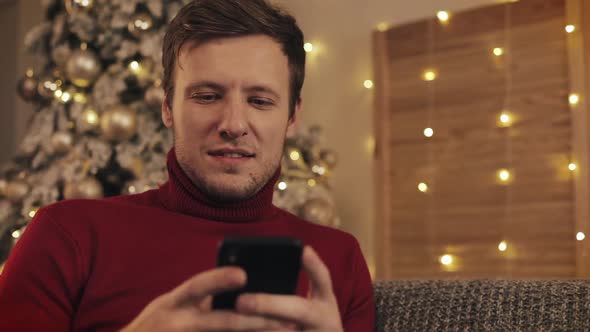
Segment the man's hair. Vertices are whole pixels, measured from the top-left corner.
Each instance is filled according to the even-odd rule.
[[[289,119],[294,115],[295,107],[300,101],[301,92],[305,75],[305,60],[306,56],[303,46],[304,38],[301,30],[296,23],[295,18],[264,0],[194,0],[182,8],[174,19],[169,23],[163,42],[163,55],[162,62],[164,71],[163,86],[166,96],[166,102],[170,108],[174,89],[174,78],[175,64],[178,59],[181,48],[188,42],[196,41],[197,45],[214,39],[254,35],[265,35],[270,37],[282,46],[282,50],[288,59],[290,88]]]

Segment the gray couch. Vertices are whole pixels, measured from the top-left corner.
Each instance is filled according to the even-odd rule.
[[[376,331],[590,331],[590,281],[507,281],[479,280],[477,281],[398,281],[376,282],[374,287],[376,306]]]

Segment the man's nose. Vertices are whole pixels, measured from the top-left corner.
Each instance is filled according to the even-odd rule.
[[[221,120],[219,124],[218,131],[223,138],[230,139],[235,139],[248,134],[247,107],[238,100],[230,100],[224,108]]]

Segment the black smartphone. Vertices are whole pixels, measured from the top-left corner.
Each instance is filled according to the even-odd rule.
[[[295,294],[301,265],[302,243],[298,239],[286,237],[228,237],[223,240],[218,249],[218,266],[238,266],[245,270],[247,277],[247,283],[243,288],[214,296],[212,305],[212,309],[234,309],[237,297],[243,293]]]

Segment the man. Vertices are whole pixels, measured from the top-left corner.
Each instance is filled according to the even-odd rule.
[[[278,177],[285,136],[294,128],[301,105],[300,93],[304,78],[305,53],[303,49],[303,36],[294,19],[262,0],[197,0],[184,7],[170,24],[163,44],[164,88],[167,96],[162,106],[162,122],[174,132],[174,147],[168,154],[169,181],[160,188],[142,194],[99,200],[75,200],[56,203],[40,210],[14,249],[0,280],[0,331],[114,331],[280,331],[296,329],[307,331],[373,331],[374,305],[370,278],[357,241],[346,233],[306,222],[272,205],[273,188]],[[289,236],[301,239],[305,246],[297,295],[246,294],[240,297],[235,311],[210,310],[212,295],[244,286],[246,278],[244,271],[234,267],[216,268],[216,248],[224,236]]]

